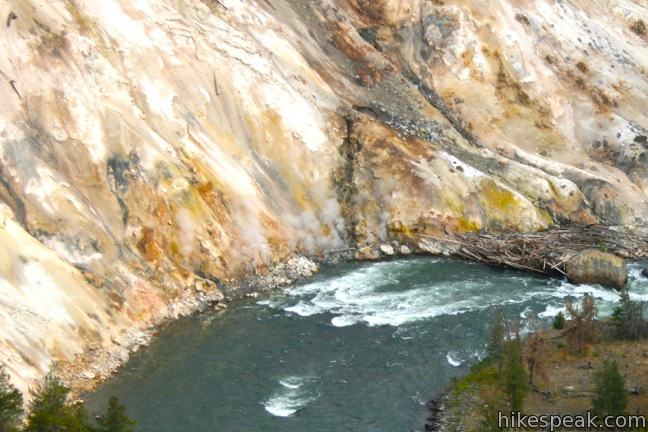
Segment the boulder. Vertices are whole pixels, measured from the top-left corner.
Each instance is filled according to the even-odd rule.
[[[590,249],[582,252],[570,259],[567,264],[566,269],[567,276],[571,282],[582,284],[598,284],[620,290],[624,287],[628,279],[628,272],[625,260],[615,255],[599,251],[600,250]]]
[[[400,253],[403,255],[411,255],[412,251],[411,250],[408,246],[404,245],[403,244],[400,248]]]
[[[384,255],[389,256],[393,256],[395,252],[393,247],[390,245],[386,244],[382,244],[380,247],[380,250]]]
[[[642,276],[646,277],[647,279],[648,277],[648,267],[645,267],[642,271]]]

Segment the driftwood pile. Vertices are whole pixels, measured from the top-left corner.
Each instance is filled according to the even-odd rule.
[[[538,233],[504,233],[500,234],[474,233],[455,235],[452,239],[420,235],[420,237],[452,245],[455,256],[493,266],[500,266],[550,275],[561,274],[565,275],[566,265],[570,258],[586,249],[599,249],[629,259],[640,259],[648,257],[648,227],[616,227],[600,225],[573,225],[565,227],[554,228]]]

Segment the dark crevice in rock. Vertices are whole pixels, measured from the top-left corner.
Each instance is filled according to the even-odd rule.
[[[401,135],[407,137],[417,138],[430,143],[438,141],[442,135],[441,127],[438,122],[414,116],[408,117],[393,114],[385,110],[378,106],[355,106],[354,109],[360,113],[365,114],[386,125]]]
[[[446,118],[457,132],[468,142],[472,145],[478,148],[484,148],[485,146],[470,132],[466,128],[463,121],[455,115],[455,114],[445,102],[441,96],[433,90],[429,88],[418,78],[411,74],[405,74],[412,83],[416,86],[423,97]]]
[[[119,155],[115,155],[109,158],[107,162],[107,173],[109,186],[119,205],[121,211],[123,224],[127,225],[130,213],[130,211],[124,197],[129,187],[129,178],[133,174],[130,172],[137,168],[139,160],[136,154],[131,153],[127,159]]]
[[[26,229],[26,207],[23,201],[18,195],[4,173],[3,167],[0,164],[0,187],[0,197],[13,211],[18,222]],[[3,197],[6,193],[7,198]],[[4,189],[4,193],[2,193]]]
[[[355,198],[358,192],[356,181],[357,156],[361,149],[360,143],[353,136],[353,127],[354,121],[351,115],[345,118],[346,130],[346,136],[339,150],[342,159],[342,163],[335,176],[338,199],[342,209],[342,213],[348,228],[351,243],[350,246],[354,247],[358,245],[357,232],[357,227],[359,215],[355,207]]]

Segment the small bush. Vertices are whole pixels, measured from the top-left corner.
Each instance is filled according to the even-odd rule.
[[[583,354],[588,351],[592,344],[593,344],[599,339],[599,329],[595,321],[598,310],[594,297],[591,295],[587,294],[582,298],[580,306],[574,305],[571,301],[567,301],[565,306],[570,318],[569,325],[564,333],[567,339],[568,344],[576,353]]]
[[[607,245],[602,241],[600,241],[599,244],[599,250],[604,253],[607,253],[608,251]]]
[[[566,320],[565,316],[563,312],[559,312],[554,318],[553,323],[553,328],[557,330],[562,330],[564,329],[566,324]]]
[[[623,321],[624,319],[624,312],[623,307],[619,306],[615,307],[613,312],[612,315],[612,319],[613,321],[618,323]]]
[[[498,379],[498,371],[492,360],[486,359],[472,366],[468,375],[455,381],[454,386],[455,392],[459,393],[465,391],[472,385],[484,385],[496,383]]]

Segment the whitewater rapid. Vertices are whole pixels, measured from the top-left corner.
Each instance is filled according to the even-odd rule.
[[[399,270],[404,269],[411,271],[412,267],[429,265],[430,260],[405,260],[393,262],[385,262],[358,269],[330,280],[318,281],[290,288],[283,295],[258,303],[275,309],[305,317],[326,313],[332,315],[331,324],[337,328],[363,323],[370,326],[398,326],[444,315],[456,315],[490,308],[499,305],[522,304],[532,300],[547,303],[546,309],[535,314],[522,314],[523,321],[534,318],[549,319],[564,310],[565,299],[578,300],[586,294],[591,294],[596,298],[601,316],[609,315],[618,301],[618,293],[598,285],[574,285],[563,279],[547,278],[539,284],[535,281],[531,285],[528,276],[522,273],[514,276],[502,274],[501,279],[496,277],[485,279],[479,275],[452,275],[446,279],[430,282],[423,280],[409,286],[407,290],[400,290]],[[648,298],[648,280],[641,276],[642,264],[630,264],[629,279],[632,298],[639,300]],[[517,289],[510,289],[511,283],[518,285]]]

